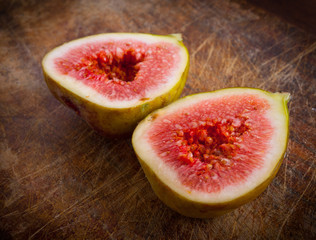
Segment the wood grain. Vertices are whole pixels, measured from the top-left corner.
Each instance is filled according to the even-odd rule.
[[[71,1],[67,0],[27,1],[0,1],[0,139],[0,238],[5,239],[316,239],[315,187],[316,131],[316,36],[244,1],[215,0],[211,1],[160,0],[140,1]],[[182,33],[185,45],[189,48],[191,65],[187,82],[182,96],[227,87],[244,86],[262,88],[273,92],[282,91],[290,92],[292,96],[290,104],[290,137],[287,154],[278,174],[266,191],[255,200],[222,217],[204,220],[186,218],[169,209],[154,195],[134,154],[130,139],[114,140],[99,136],[71,111],[60,104],[50,93],[45,84],[41,69],[41,58],[51,49],[67,41],[81,37],[102,32],[142,32],[159,34]]]

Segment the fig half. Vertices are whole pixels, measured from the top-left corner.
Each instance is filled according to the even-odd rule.
[[[231,88],[188,96],[150,114],[136,128],[132,137],[132,142],[135,152],[144,171],[156,195],[168,206],[183,215],[198,218],[207,218],[224,214],[252,200],[262,193],[275,176],[282,162],[286,150],[288,138],[288,112],[287,103],[289,99],[289,93],[272,93],[257,89],[245,88]]]
[[[179,97],[185,84],[189,66],[189,54],[182,42],[181,35],[177,34],[164,36],[130,33],[107,33],[86,37],[69,42],[50,51],[43,59],[42,66],[46,82],[53,95],[64,104],[72,109],[90,125],[99,132],[109,136],[117,136],[126,135],[132,132],[137,124],[141,120],[152,111],[168,104]]]

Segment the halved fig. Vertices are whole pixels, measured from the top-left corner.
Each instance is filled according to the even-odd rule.
[[[289,99],[289,93],[270,93],[259,89],[243,88],[230,88],[207,93],[202,93],[188,96],[150,114],[137,126],[133,134],[132,143],[137,156],[144,171],[156,195],[169,207],[186,216],[200,218],[206,218],[220,215],[230,211],[250,201],[262,193],[275,176],[282,162],[286,150],[288,137],[288,114],[287,103]]]
[[[57,99],[67,106],[71,108],[95,129],[105,135],[118,136],[131,133],[139,121],[155,109],[165,106],[179,97],[183,89],[186,80],[189,64],[189,54],[181,39],[179,34],[164,36],[130,33],[110,33],[91,36],[75,40],[67,43],[54,49],[45,56],[42,62],[43,70],[46,82],[50,90]]]

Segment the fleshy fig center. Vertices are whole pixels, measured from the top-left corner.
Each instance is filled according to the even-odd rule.
[[[175,139],[179,152],[178,160],[187,164],[193,164],[199,161],[209,170],[213,168],[220,170],[229,169],[232,164],[232,159],[236,154],[236,152],[239,148],[238,142],[241,141],[241,138],[244,133],[249,130],[249,126],[247,125],[245,116],[240,118],[224,120],[209,120],[194,124],[196,126],[189,129],[177,129],[175,135]]]
[[[92,56],[81,58],[80,62],[75,65],[75,69],[81,72],[85,78],[94,79],[100,79],[105,81],[109,80],[123,85],[134,80],[140,68],[140,63],[144,60],[145,54],[140,51],[133,49],[124,50],[118,46],[115,51],[106,50],[102,50]]]

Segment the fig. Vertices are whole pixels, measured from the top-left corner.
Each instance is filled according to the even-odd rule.
[[[286,93],[271,93],[263,90],[250,88],[228,88],[211,92],[195,94],[178,100],[165,107],[153,112],[140,122],[133,133],[132,142],[136,155],[153,190],[160,199],[168,206],[183,215],[196,218],[206,218],[218,216],[228,212],[252,200],[262,193],[276,175],[281,164],[287,147],[289,122],[287,105],[290,95]]]
[[[43,73],[48,87],[54,96],[65,105],[72,109],[92,127],[99,132],[108,136],[119,136],[131,134],[138,122],[154,110],[166,105],[180,97],[185,83],[189,66],[189,54],[182,41],[180,34],[162,36],[147,34],[125,33],[105,33],[81,38],[64,44],[47,53],[42,62]]]

